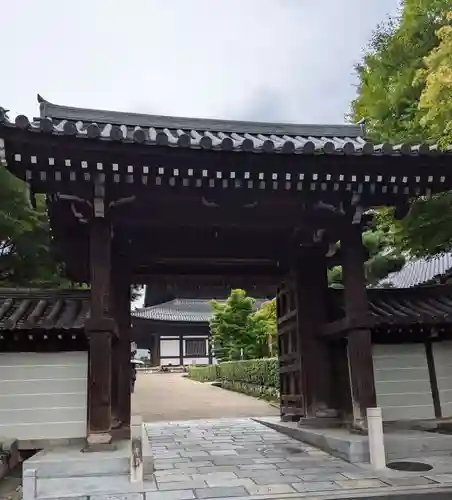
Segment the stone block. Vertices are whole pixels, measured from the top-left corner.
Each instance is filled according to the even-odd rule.
[[[271,495],[282,494],[295,493],[295,491],[290,485],[286,484],[272,484],[268,485],[257,485],[249,487],[247,485],[247,489],[251,495]]]
[[[210,455],[205,451],[195,451],[191,452],[187,451],[181,451],[180,454],[181,457],[191,458],[200,457],[207,457]]]
[[[90,496],[90,500],[144,500],[144,494],[142,493],[129,493],[127,494],[116,494],[98,495],[94,495]]]
[[[240,497],[248,495],[247,491],[242,487],[217,487],[213,488],[195,489],[196,498],[201,499],[223,498],[226,499],[236,497]],[[154,500],[153,498],[149,500]]]
[[[282,484],[288,484],[300,482],[300,477],[294,476],[281,476],[276,478],[274,477],[270,477],[263,476],[259,477],[253,477],[252,479],[256,484],[261,485],[270,485],[275,483]]]
[[[35,500],[37,493],[37,475],[35,469],[24,469],[22,476],[22,494],[23,500]]]
[[[235,479],[227,479],[229,480],[221,479],[216,479],[206,480],[208,487],[246,487],[246,488],[255,486],[256,484],[254,481],[248,478],[237,478]]]
[[[214,468],[213,471],[205,474],[193,474],[193,479],[195,480],[210,481],[227,481],[232,479],[236,479],[239,477],[233,472],[215,472]]]
[[[265,464],[251,463],[253,464],[238,465],[239,469],[246,470],[273,470],[277,469],[276,465],[272,464]]]
[[[177,490],[173,491],[162,491],[145,493],[145,500],[190,500],[195,499],[194,491],[190,490]]]
[[[234,457],[215,457],[213,461],[214,464],[219,466],[224,465],[233,465],[235,466],[250,465],[254,463],[252,459],[250,458],[245,458],[238,456]]]
[[[238,467],[229,465],[227,466],[205,466],[197,468],[197,473],[201,474],[205,474],[221,472],[229,472],[233,473],[237,476],[238,471],[239,471]]]
[[[225,449],[221,449],[223,450],[210,450],[208,453],[212,456],[236,456],[238,455],[237,451],[230,449],[231,450]]]
[[[314,474],[303,474],[303,473],[298,476],[304,481],[307,482],[336,481],[342,481],[346,480],[346,477],[340,473],[336,473]]]
[[[199,480],[191,480],[187,481],[181,482],[176,482],[158,483],[158,491],[179,490],[186,490],[198,488],[202,488],[207,487],[206,482]]]
[[[156,480],[158,484],[159,485],[163,483],[176,482],[188,482],[192,480],[192,479],[191,475],[185,474],[172,474],[170,475],[156,476]]]
[[[413,476],[412,477],[396,478],[397,477],[388,478],[384,478],[384,482],[389,484],[392,486],[415,486],[420,485],[437,484],[437,482],[433,480],[426,477],[420,476],[417,477]]]
[[[292,483],[292,487],[297,491],[301,493],[316,492],[325,491],[336,490],[340,489],[340,486],[330,481],[325,481],[321,482],[297,483]]]
[[[238,477],[250,478],[254,480],[257,478],[264,477],[269,478],[273,478],[273,482],[277,483],[276,479],[284,477],[279,471],[275,470],[257,470],[253,471],[247,470],[240,470],[236,473]]]
[[[387,487],[387,485],[381,481],[377,479],[360,479],[356,480],[335,481],[339,486],[344,489],[359,489],[376,488]]]

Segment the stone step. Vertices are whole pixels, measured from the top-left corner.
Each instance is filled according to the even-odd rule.
[[[23,470],[35,471],[33,473],[36,478],[55,478],[103,476],[108,478],[119,475],[129,475],[131,464],[131,440],[115,441],[115,449],[95,452],[83,452],[81,445],[74,445],[45,449],[23,462]],[[147,439],[142,443],[143,449],[143,464],[144,474],[150,474],[154,472],[152,453]]]
[[[44,450],[38,453],[23,463],[23,470],[35,470],[37,478],[61,478],[70,476],[74,476],[78,477],[103,475],[112,476],[124,474],[128,474],[130,470],[130,451],[125,449],[110,452],[94,453],[83,453],[77,448],[67,448],[60,450]]]
[[[128,475],[118,475],[116,476],[96,476],[49,478],[38,478],[36,482],[36,494],[35,498],[40,500],[70,497],[72,499],[75,497],[85,497],[95,495],[109,495],[131,493],[153,492],[157,490],[156,484],[152,479],[148,479],[140,483],[131,483]]]
[[[257,418],[256,421],[297,440],[317,447],[333,455],[353,463],[360,462],[369,462],[369,456],[368,437],[351,433],[345,429],[300,427],[296,422],[281,422],[276,418]],[[421,458],[426,455],[430,456],[443,455],[452,449],[452,435],[435,434],[431,432],[414,430],[393,430],[384,434],[386,456],[388,461],[406,458]]]

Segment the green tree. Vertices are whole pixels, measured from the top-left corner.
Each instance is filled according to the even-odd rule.
[[[361,63],[356,66],[359,79],[357,97],[352,103],[351,119],[355,121],[365,119],[367,130],[371,138],[378,142],[390,141],[413,142],[424,140],[428,135],[421,123],[423,113],[419,105],[425,84],[418,75],[425,65],[424,59],[439,45],[438,31],[444,24],[447,12],[450,8],[450,0],[403,0],[401,8],[401,13],[399,19],[392,19],[377,28],[370,42],[367,53]]]
[[[438,140],[444,148],[452,144],[452,24],[452,6],[449,6],[450,11],[444,14],[444,24],[436,33],[439,43],[424,60],[425,68],[418,70],[417,83],[423,87],[419,102],[419,108],[422,115],[421,124],[434,140]]]
[[[363,243],[368,253],[368,258],[365,264],[365,271],[366,281],[368,285],[373,285],[385,277],[390,273],[401,269],[405,263],[405,259],[399,248],[394,245],[394,234],[391,232],[393,227],[388,221],[388,228],[386,229],[381,225],[383,224],[378,215],[373,224],[374,227],[363,234]],[[342,287],[342,269],[339,265],[328,270],[328,279],[330,286],[337,287]],[[392,217],[388,216],[392,224]]]
[[[231,291],[230,295],[225,302],[212,301],[211,306],[213,311],[213,315],[210,323],[210,327],[212,338],[213,350],[216,358],[221,361],[229,360],[250,359],[261,357],[268,354],[268,334],[264,333],[263,324],[264,322],[262,318],[255,318],[253,312],[256,300],[248,296],[244,290],[237,289]]]
[[[351,119],[356,121],[365,118],[369,138],[379,143],[387,141],[412,143],[417,142],[438,143],[443,147],[452,143],[452,20],[450,0],[403,0],[400,18],[390,20],[376,30],[364,59],[357,69],[359,80],[357,97],[352,103]],[[419,256],[427,256],[452,249],[452,194],[446,193],[429,199],[423,198],[412,200],[409,214],[401,221],[395,220],[393,209],[380,210],[376,217],[378,231],[383,232],[388,243],[393,250]]]
[[[70,283],[63,278],[60,266],[54,260],[50,250],[50,233],[44,197],[36,197],[36,210],[30,205],[28,187],[21,181],[8,172],[4,166],[0,164],[0,286],[46,287],[66,286]]]
[[[276,299],[272,299],[272,300],[264,302],[259,309],[250,316],[251,329],[255,332],[256,344],[255,348],[257,352],[256,357],[265,357],[271,355],[276,355],[278,349],[277,344],[277,320]]]

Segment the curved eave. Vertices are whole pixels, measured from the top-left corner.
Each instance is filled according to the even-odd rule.
[[[67,108],[65,112],[69,119],[53,118],[44,116],[32,121],[24,115],[17,116],[13,123],[9,120],[4,109],[0,107],[0,130],[14,130],[19,134],[45,134],[57,137],[68,137],[95,141],[168,147],[172,148],[259,153],[317,155],[374,156],[412,156],[446,154],[452,153],[452,148],[440,153],[438,146],[401,144],[393,145],[387,143],[375,145],[358,135],[353,135],[361,129],[357,126],[323,126],[279,124],[263,124],[248,122],[229,122],[216,120],[186,119],[140,115],[136,115],[90,110],[82,110],[87,120],[74,119],[74,108]],[[97,122],[93,120],[100,114],[106,122]],[[145,116],[150,126],[139,125],[144,121]],[[119,123],[122,115],[123,121]]]

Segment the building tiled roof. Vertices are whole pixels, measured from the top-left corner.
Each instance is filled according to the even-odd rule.
[[[0,289],[0,330],[78,330],[83,329],[90,314],[90,300],[89,291],[56,290],[16,289]],[[136,310],[131,312],[132,317],[149,320],[181,322],[208,322],[212,315],[210,301],[203,299],[175,299],[168,302]],[[265,300],[256,300],[255,308],[259,307]]]
[[[83,329],[90,310],[89,292],[79,291],[45,290],[23,289],[0,289],[0,330],[78,330]]]
[[[142,319],[160,321],[187,322],[204,323],[209,322],[212,316],[212,309],[209,300],[201,299],[175,299],[170,301],[152,306],[139,309],[132,312],[132,316]],[[265,300],[256,300],[255,307],[258,308]]]
[[[324,326],[324,333],[328,335],[343,333],[356,327],[379,328],[384,328],[387,332],[393,329],[421,327],[428,325],[434,325],[443,328],[449,328],[452,321],[452,285],[435,285],[424,287],[404,289],[370,289],[368,293],[369,315],[365,318],[347,318],[344,313],[342,295],[344,290],[331,290],[333,303],[336,319]]]
[[[452,321],[452,287],[445,285],[430,287],[427,286],[422,288],[409,290],[399,289],[372,290],[368,292],[369,305],[369,312],[377,325],[390,324],[398,325],[402,324],[425,323],[429,324],[442,323],[448,323]]]
[[[391,286],[397,288],[407,288],[434,282],[451,273],[452,269],[452,253],[444,253],[429,259],[419,259],[408,261],[400,271],[391,273],[379,283],[378,287]]]
[[[244,152],[288,153],[309,154],[375,155],[409,155],[430,154],[438,151],[438,147],[425,145],[411,146],[407,144],[394,145],[384,144],[374,145],[365,139],[364,126],[357,124],[331,125],[308,125],[252,122],[172,117],[77,108],[52,104],[37,96],[40,103],[41,117],[31,121],[24,115],[17,116],[14,122],[9,121],[5,110],[0,107],[0,126],[14,127],[39,133],[48,133],[82,138],[173,147]]]

